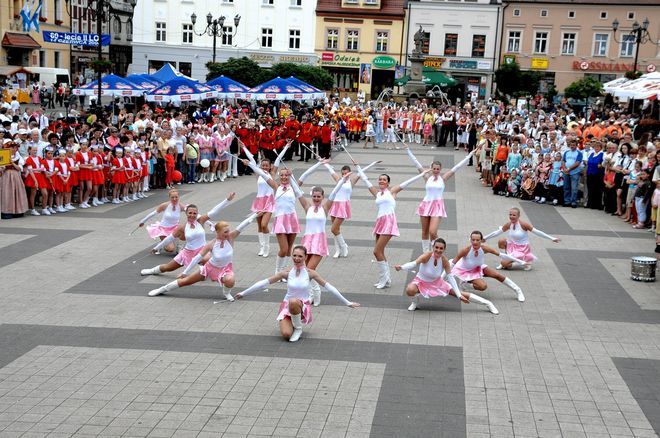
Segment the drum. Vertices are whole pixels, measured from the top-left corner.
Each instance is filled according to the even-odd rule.
[[[657,260],[651,257],[637,256],[639,257],[631,257],[631,279],[636,281],[651,282],[655,282],[655,276]]]

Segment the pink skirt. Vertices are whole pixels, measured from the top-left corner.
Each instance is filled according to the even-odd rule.
[[[536,261],[537,257],[532,253],[531,248],[529,244],[517,244],[507,240],[506,250],[507,254],[511,256],[530,263]]]
[[[158,222],[156,222],[147,226],[147,232],[151,238],[164,237],[168,236],[178,228],[178,224],[170,227],[163,226]]]
[[[416,276],[411,283],[414,284],[418,287],[419,292],[423,297],[428,298],[438,296],[444,297],[448,295],[451,290],[451,285],[442,279],[442,277],[437,278],[435,281],[429,282],[423,280]]]
[[[386,235],[399,236],[399,231],[395,214],[390,214],[377,218],[375,225],[373,229],[373,234],[378,235]]]
[[[483,278],[483,270],[488,266],[484,264],[485,265],[478,266],[469,270],[462,269],[460,266],[456,266],[452,269],[451,274],[454,275],[463,281],[472,281],[478,279]]]
[[[259,212],[263,211],[272,213],[274,210],[274,198],[272,194],[271,195],[259,197],[255,198],[252,204],[251,208],[252,212]]]
[[[197,254],[199,254],[203,248],[203,246],[195,250],[185,248],[179,252],[173,260],[182,266],[187,266]]]
[[[329,255],[326,233],[316,233],[314,234],[308,234],[304,235],[302,240],[302,244],[306,249],[308,254],[316,255],[325,256]]]
[[[351,210],[350,201],[334,201],[331,206],[329,213],[330,216],[345,219],[351,219]]]
[[[305,300],[303,303],[302,314],[301,318],[303,323],[308,324],[312,322],[311,304],[309,300]],[[284,300],[281,304],[278,312],[277,321],[281,321],[287,318],[291,317],[289,310],[288,300]]]
[[[296,234],[300,232],[300,228],[297,216],[295,213],[289,213],[274,218],[273,229],[273,234]]]
[[[200,274],[207,279],[218,282],[218,283],[222,284],[223,280],[226,275],[233,275],[233,264],[231,263],[223,267],[218,267],[208,261],[206,264],[202,266],[200,270]]]
[[[419,205],[417,209],[417,215],[424,217],[447,217],[447,216],[443,199],[439,199],[435,200],[427,201],[422,201]]]

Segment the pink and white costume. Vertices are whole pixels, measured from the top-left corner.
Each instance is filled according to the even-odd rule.
[[[425,217],[447,217],[444,203],[443,194],[445,186],[444,180],[441,175],[436,176],[432,175],[427,180],[425,186],[426,191],[424,199],[422,200],[417,209],[417,215]]]
[[[427,299],[431,297],[440,296],[444,297],[448,295],[452,288],[450,284],[443,279],[444,272],[442,259],[437,259],[432,256],[426,263],[418,265],[419,267],[416,277],[413,279],[412,283],[416,285],[421,295]]]
[[[389,189],[385,189],[378,192],[375,203],[378,209],[377,217],[373,232],[374,235],[386,235],[399,236],[399,231],[395,214],[396,201]]]
[[[350,179],[341,185],[340,189],[337,192],[334,199],[329,212],[329,216],[345,219],[351,219],[351,208],[350,201],[352,193],[352,184]]]
[[[467,255],[461,258],[453,268],[451,274],[466,282],[478,279],[483,278],[483,269],[488,266],[484,263],[484,253],[483,248],[480,248],[476,251],[471,247]]]
[[[329,254],[327,242],[326,229],[326,213],[322,206],[310,206],[306,213],[305,232],[302,242],[302,244],[306,249],[308,254],[326,256]]]
[[[273,193],[274,193],[272,188],[262,176],[258,176],[257,183],[257,195],[252,204],[251,209],[252,212],[258,212],[262,211],[267,212],[274,212],[275,200]]]
[[[200,253],[206,243],[205,238],[205,233],[203,225],[196,221],[192,224],[186,221],[185,228],[185,237],[186,241],[185,246],[174,259],[179,265],[188,266],[195,256]]]
[[[537,257],[532,252],[528,237],[528,232],[524,230],[519,223],[511,223],[508,233],[508,237],[506,243],[506,253],[511,256],[522,260],[529,263],[536,261]]]
[[[181,207],[178,201],[175,205],[169,204],[163,212],[160,221],[147,226],[147,232],[151,238],[166,237],[173,233],[179,224]]]
[[[273,233],[278,234],[296,234],[300,232],[300,227],[295,209],[296,197],[294,191],[290,185],[279,185],[276,192],[274,214]]]
[[[307,269],[303,267],[299,271],[294,267],[290,269],[287,279],[287,292],[279,308],[277,320],[280,321],[291,316],[289,309],[289,301],[293,299],[298,299],[303,303],[302,310],[302,323],[307,324],[312,323],[311,303],[309,300],[309,293],[310,279]]]
[[[200,274],[205,278],[222,284],[224,276],[229,274],[233,274],[233,266],[232,262],[233,258],[233,248],[231,244],[228,240],[223,241],[219,240],[216,240],[211,251],[211,257],[206,264],[201,267]]]

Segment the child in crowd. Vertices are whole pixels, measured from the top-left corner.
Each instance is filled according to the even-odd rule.
[[[521,182],[521,178],[518,173],[518,170],[515,168],[511,170],[511,173],[507,183],[507,192],[506,197],[518,197]]]
[[[649,173],[647,169],[641,171],[638,177],[638,181],[634,196],[638,220],[637,219],[637,224],[633,225],[633,228],[640,229],[645,228],[647,207],[653,193],[652,189],[652,185],[649,179]]]
[[[548,182],[549,195],[552,200],[553,205],[563,205],[563,173],[561,169],[562,161],[562,157],[560,153],[556,153],[554,156],[554,159]]]
[[[637,214],[635,206],[635,193],[637,186],[637,181],[642,169],[642,161],[636,161],[632,172],[624,177],[624,184],[628,184],[628,189],[625,206],[625,215],[621,218],[626,222],[634,224],[636,223],[636,214]]]
[[[170,189],[174,188],[173,183],[173,173],[175,169],[176,155],[173,147],[168,147],[167,152],[164,157],[165,161],[165,180],[166,188]]]

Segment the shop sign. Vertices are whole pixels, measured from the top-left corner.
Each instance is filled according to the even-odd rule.
[[[272,55],[256,53],[250,53],[250,56],[249,54],[250,59],[257,63],[272,63],[274,60],[274,56]]]
[[[384,69],[388,69],[393,67],[396,65],[396,61],[393,57],[381,55],[374,58],[372,62],[373,66],[377,68]]]
[[[306,56],[286,55],[281,55],[279,58],[279,62],[295,63],[306,64],[310,63],[310,58]]]
[[[656,65],[654,64],[649,64],[646,68],[647,73],[652,73],[656,71]]]
[[[338,53],[324,52],[321,57],[320,64],[326,66],[358,67],[360,66],[360,57],[355,55],[343,55]]]
[[[573,70],[581,70],[585,71],[589,70],[594,71],[609,71],[620,72],[633,71],[633,64],[615,63],[602,62],[594,61],[573,61],[572,66]]]
[[[546,58],[531,58],[531,68],[534,69],[540,69],[544,70],[548,69],[549,64],[549,60]]]
[[[516,62],[516,55],[506,54],[507,55],[503,55],[503,62],[508,65],[513,64]]]
[[[477,61],[465,60],[459,60],[453,59],[449,61],[449,68],[456,69],[463,69],[476,70],[478,66],[478,65]]]
[[[491,61],[477,61],[477,69],[482,70],[490,70],[492,66]]]
[[[437,69],[441,69],[443,65],[446,60],[446,58],[442,57],[425,57],[424,60],[423,66],[432,68]]]

